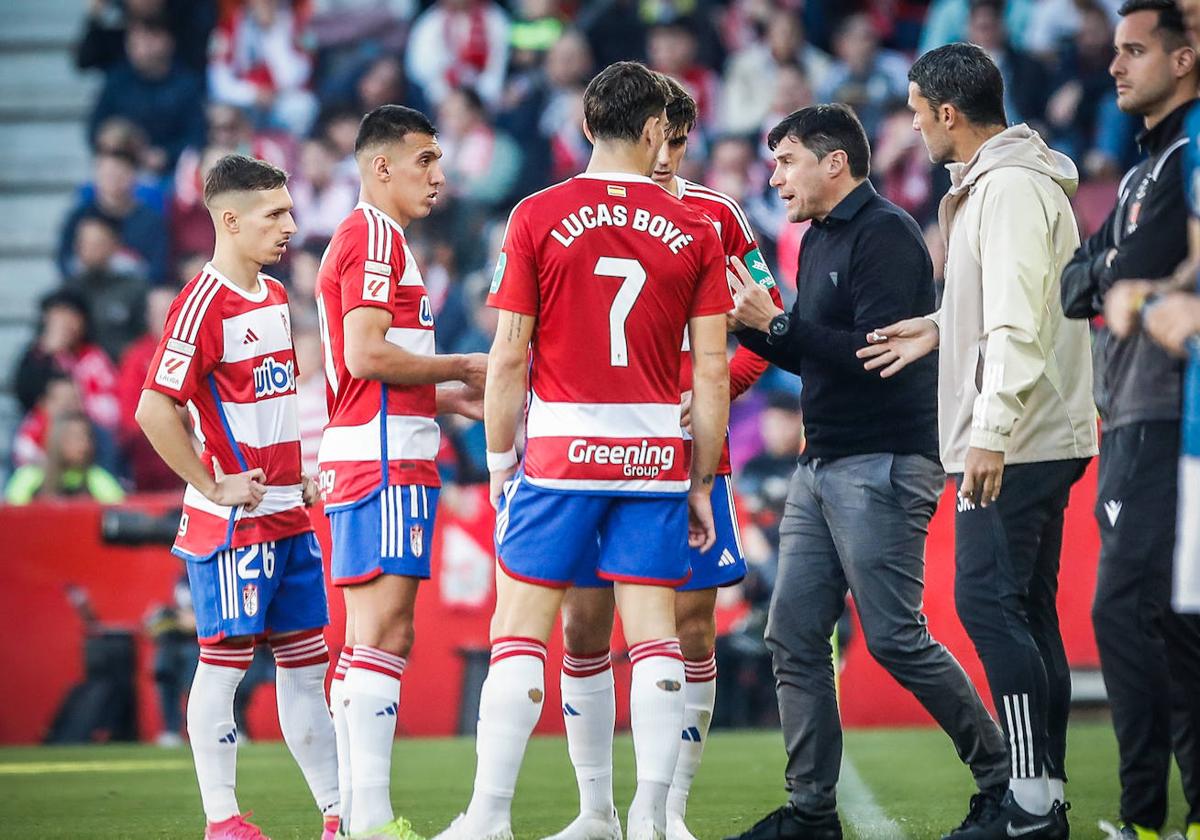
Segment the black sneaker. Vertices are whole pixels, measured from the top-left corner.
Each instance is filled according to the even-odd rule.
[[[1051,812],[1056,821],[1057,832],[1054,836],[1055,840],[1069,840],[1070,834],[1070,828],[1067,813],[1071,808],[1070,803],[1055,800]]]
[[[726,840],[842,840],[842,829],[836,814],[825,816],[813,816],[801,812],[793,803],[789,802],[764,817],[748,830],[742,834],[726,838]]]
[[[1000,787],[981,791],[973,795],[970,800],[968,813],[960,825],[943,836],[942,840],[961,837],[962,833],[978,825],[992,821],[999,810],[1006,788]]]
[[[1012,793],[1008,791],[995,811],[990,818],[967,828],[958,830],[954,835],[955,840],[1059,840],[1060,821],[1054,811],[1043,815],[1037,815],[1027,812],[1016,803]]]

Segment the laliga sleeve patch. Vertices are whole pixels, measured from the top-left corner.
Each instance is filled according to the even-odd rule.
[[[751,276],[757,284],[768,289],[773,288],[776,283],[765,260],[757,247],[745,255],[744,262]]]
[[[192,360],[189,356],[170,350],[165,349],[155,376],[155,383],[170,389],[178,391],[181,389]]]
[[[386,304],[389,300],[389,277],[367,271],[364,275],[362,296],[364,300]]]
[[[505,271],[507,258],[505,252],[501,251],[497,260],[490,288],[490,293],[494,294],[498,292],[501,286]]]

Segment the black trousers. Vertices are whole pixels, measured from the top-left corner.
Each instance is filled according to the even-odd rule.
[[[1154,422],[1121,427],[1105,432],[1102,439],[1096,516],[1101,533],[1101,551],[1092,616],[1120,755],[1121,819],[1154,829],[1162,828],[1167,815],[1167,789],[1172,751],[1180,765],[1192,822],[1200,819],[1200,616],[1175,614],[1170,606],[1176,524],[1179,429],[1177,422]]]
[[[1054,778],[1065,779],[1066,736],[1070,702],[1070,674],[1060,634],[1056,603],[1064,514],[1072,485],[1084,474],[1087,458],[1005,466],[1000,499],[985,508],[959,500],[956,517],[956,569],[955,592],[957,612],[985,668],[995,707],[1009,748],[1011,778],[1037,778],[1045,771]]]

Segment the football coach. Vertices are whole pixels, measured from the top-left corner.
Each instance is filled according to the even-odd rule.
[[[752,840],[783,838],[834,840],[842,837],[834,796],[841,762],[842,738],[829,641],[849,590],[854,596],[869,651],[898,682],[915,695],[948,735],[989,799],[1008,782],[1008,758],[1001,734],[957,660],[929,634],[922,611],[926,530],[946,482],[938,457],[935,357],[927,357],[887,380],[865,370],[857,355],[872,328],[932,312],[935,302],[931,262],[918,226],[908,214],[876,193],[868,180],[870,151],[863,127],[851,109],[836,104],[807,107],[790,115],[768,134],[776,165],[771,182],[785,203],[789,222],[813,221],[803,240],[794,307],[783,313],[738,262],[734,317],[737,340],[767,360],[801,377],[807,446],[792,477],[780,533],[779,570],[767,620],[766,641],[771,652],[787,753],[786,784],[790,800],[740,837]]]

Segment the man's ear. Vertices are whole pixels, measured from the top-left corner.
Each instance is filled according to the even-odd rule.
[[[828,174],[831,178],[837,178],[848,165],[848,157],[844,150],[838,149],[828,154],[825,160]]]
[[[240,229],[240,220],[237,212],[229,208],[220,211],[220,222],[222,226],[227,233],[234,234],[238,233]]]
[[[377,179],[384,182],[390,181],[390,161],[386,155],[379,153],[372,157],[370,165],[370,169]]]
[[[590,128],[585,117],[583,123],[582,128],[585,135],[590,144],[595,145],[595,141]]]
[[[956,127],[960,117],[958,109],[949,103],[944,103],[938,107],[937,114],[939,121],[948,129],[952,129]]]

